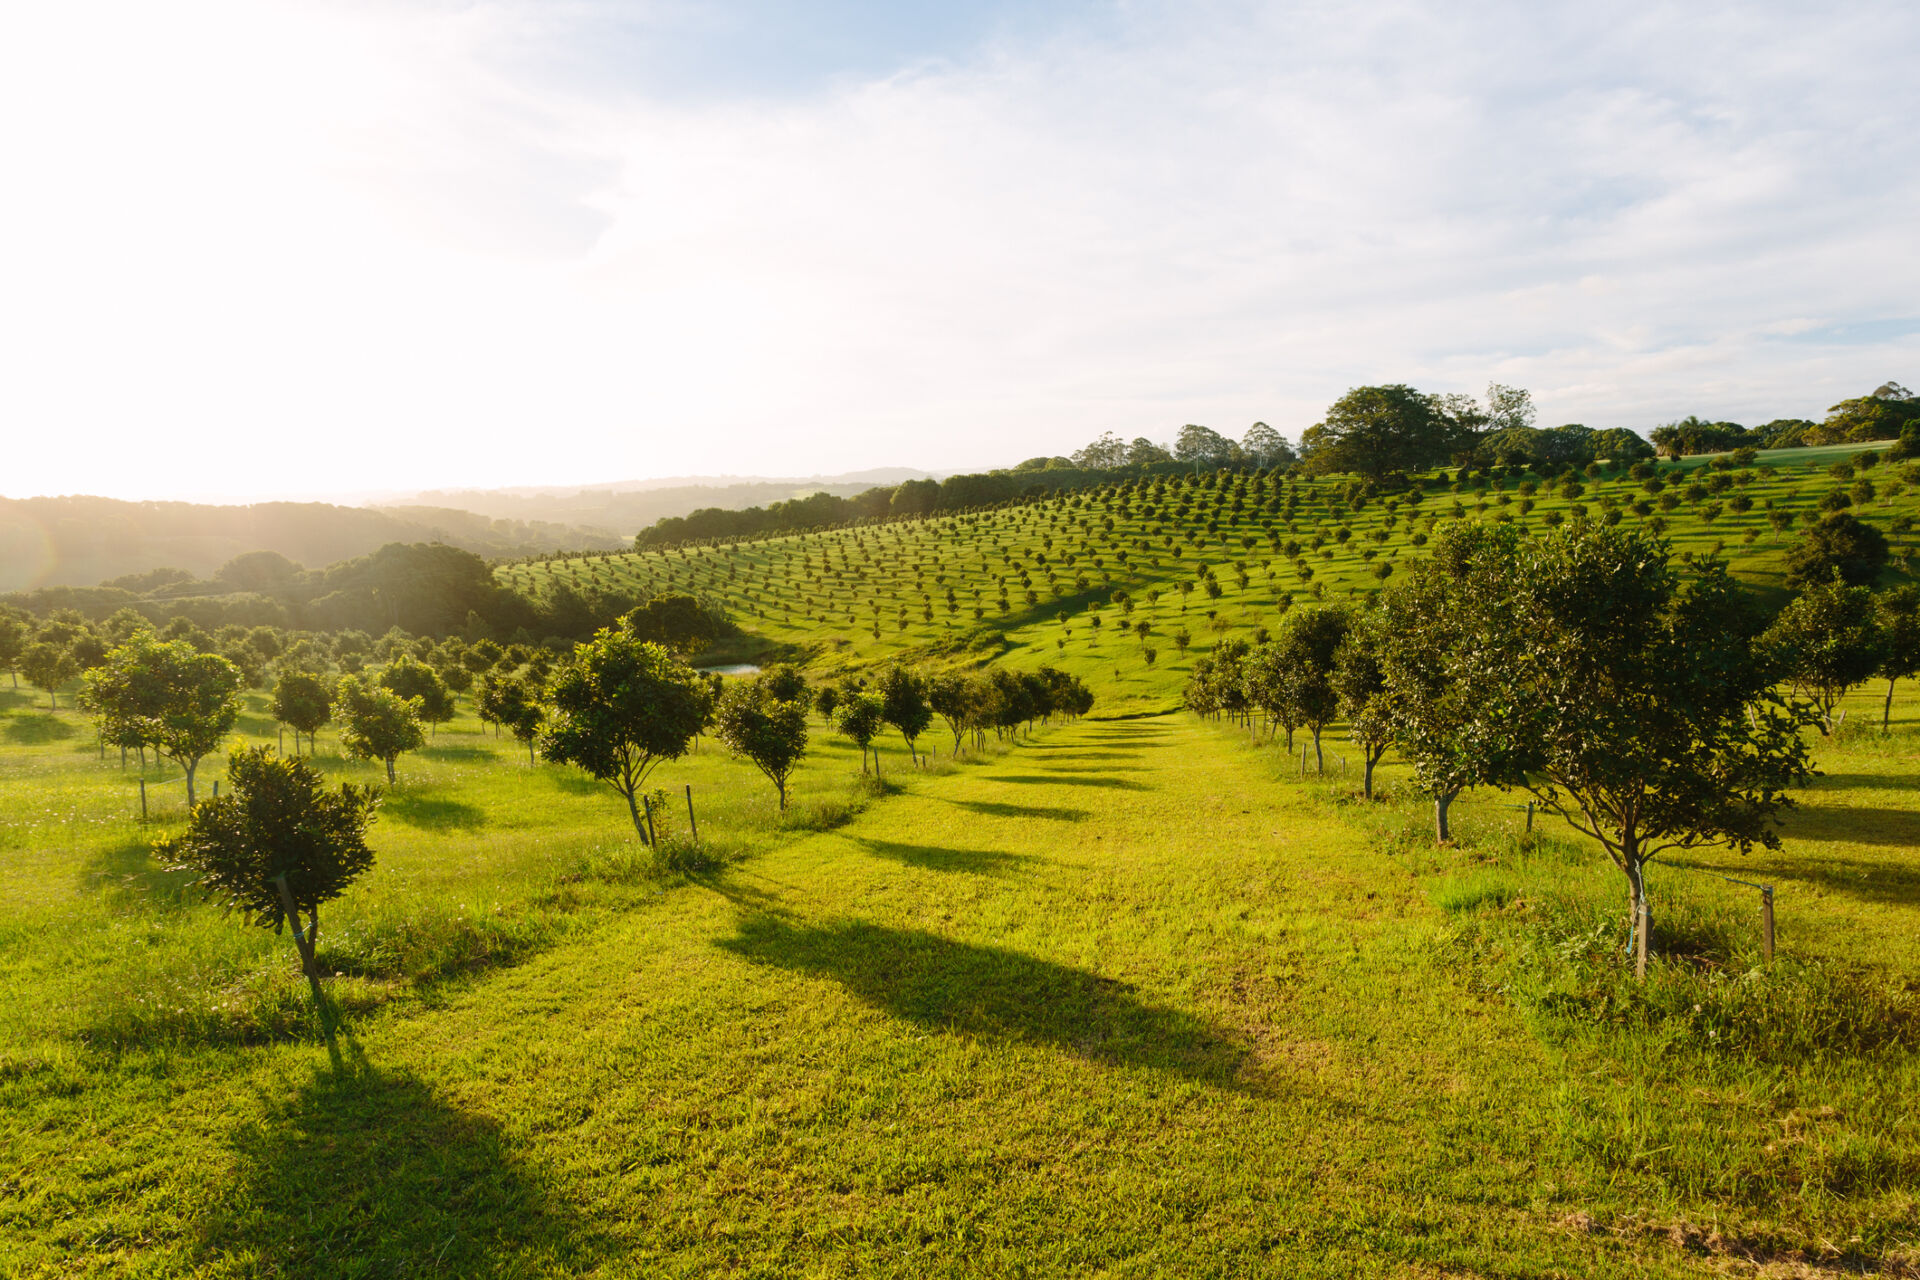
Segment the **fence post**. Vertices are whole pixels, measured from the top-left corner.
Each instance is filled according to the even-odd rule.
[[[642,800],[648,831],[648,841],[650,846],[657,848],[658,841],[653,818],[651,811],[650,801],[648,797],[643,796]]]
[[[691,785],[686,783],[685,791],[689,816],[690,830],[693,841],[698,844],[697,822],[695,816]]]
[[[1775,949],[1775,927],[1773,893],[1773,886],[1762,886],[1763,955],[1768,962],[1773,961]]]
[[[147,791],[145,779],[143,778],[139,782],[140,792],[141,816],[142,823],[148,820],[148,814]]]
[[[1530,800],[1527,805],[1526,830],[1530,833],[1533,829],[1534,817],[1534,801]]]
[[[216,801],[219,797],[219,788],[220,784],[218,778],[212,781],[212,798]]]

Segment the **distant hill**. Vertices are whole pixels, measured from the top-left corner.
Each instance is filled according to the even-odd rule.
[[[232,558],[250,551],[274,551],[304,566],[318,567],[370,553],[389,543],[441,542],[490,557],[526,555],[561,549],[617,549],[630,540],[613,532],[525,519],[491,518],[468,511],[428,506],[365,508],[316,503],[277,502],[232,506],[169,502],[130,502],[87,496],[0,499],[0,592],[52,585],[87,586],[160,568],[176,568],[204,579]]]
[[[846,499],[876,487],[893,487],[909,480],[937,477],[937,473],[901,468],[878,468],[834,475],[793,478],[728,477],[689,477],[588,485],[575,488],[538,487],[424,492],[404,499],[443,508],[454,508],[515,521],[548,522],[615,532],[629,537],[665,517],[683,516],[702,508],[745,509],[825,492]]]

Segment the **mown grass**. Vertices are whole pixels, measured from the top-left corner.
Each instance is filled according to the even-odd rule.
[[[7,929],[0,952],[9,1018],[0,1074],[0,1267],[13,1274],[380,1275],[1697,1275],[1743,1266],[1885,1270],[1910,1263],[1920,1222],[1920,1076],[1900,994],[1917,974],[1909,822],[1913,703],[1901,702],[1897,734],[1826,746],[1807,810],[1882,810],[1857,830],[1835,814],[1797,831],[1778,854],[1689,860],[1778,884],[1783,955],[1755,978],[1752,902],[1732,885],[1675,870],[1654,879],[1660,925],[1679,945],[1643,989],[1620,981],[1617,873],[1544,821],[1530,839],[1506,796],[1462,801],[1459,846],[1436,850],[1413,797],[1368,805],[1237,730],[1172,716],[1061,727],[961,770],[890,771],[900,791],[847,814],[855,763],[825,743],[801,794],[820,807],[780,822],[757,774],[710,754],[684,764],[703,797],[702,834],[728,853],[678,875],[638,858],[616,802],[467,729],[402,771],[424,806],[377,827],[380,869],[329,911],[345,1024],[331,1055],[289,998],[282,1026],[236,1035],[194,1014],[240,972],[297,992],[290,945],[196,905],[128,851],[123,781],[73,744],[8,751]],[[435,967],[445,942],[497,919],[554,923],[496,956]],[[106,1018],[152,986],[176,1012],[135,1025]]]

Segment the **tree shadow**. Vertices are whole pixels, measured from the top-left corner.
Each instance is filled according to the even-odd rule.
[[[472,804],[444,797],[397,791],[390,791],[384,794],[379,813],[416,828],[439,831],[480,829],[487,825],[487,816],[484,810]]]
[[[292,1277],[441,1274],[465,1277],[584,1273],[595,1265],[602,1244],[584,1225],[571,1220],[559,1200],[489,1120],[456,1107],[427,1083],[409,1074],[370,1067],[355,1049],[352,1060],[316,1073],[290,1097],[263,1097],[262,1119],[237,1131],[232,1140],[239,1166],[237,1184],[200,1228],[202,1263],[209,1270],[237,1264],[246,1271]]]
[[[1135,751],[1092,749],[1061,745],[1035,744],[1033,750],[1046,752],[1046,759],[1050,762],[1055,760],[1074,759],[1139,759],[1140,753]]]
[[[82,889],[109,897],[119,906],[141,905],[153,909],[177,910],[198,901],[198,895],[189,889],[195,874],[190,871],[169,871],[153,857],[151,837],[135,834],[117,842],[96,847],[76,877]]]
[[[1826,806],[1801,803],[1783,815],[1782,833],[1796,839],[1914,848],[1920,848],[1920,811],[1859,806]]]
[[[986,816],[1013,818],[1034,818],[1073,822],[1086,820],[1092,815],[1090,810],[1076,808],[1017,804],[1002,802],[947,799],[946,803]]]
[[[1132,780],[1102,775],[1078,775],[1063,773],[1058,774],[1036,775],[998,775],[991,780],[998,782],[1095,787],[1141,791],[1151,790],[1148,786]]]
[[[850,837],[869,853],[923,869],[947,872],[967,872],[984,875],[1000,875],[1035,861],[1034,855],[995,850],[950,848],[860,837]]]
[[[857,999],[893,1017],[936,1030],[991,1039],[1049,1045],[1093,1061],[1165,1071],[1216,1088],[1245,1091],[1248,1083],[1235,1077],[1248,1053],[1195,1016],[1142,1001],[1128,984],[1005,949],[966,944],[923,931],[896,929],[852,920],[818,927],[757,914],[740,919],[735,936],[714,943],[754,963],[835,979]]]
[[[10,711],[31,706],[33,699],[33,693],[28,688],[14,688],[0,684],[0,712]]]
[[[1815,793],[1848,789],[1907,790],[1920,790],[1920,773],[1898,774],[1859,773],[1845,774],[1826,773],[1821,775],[1809,790]]]
[[[447,744],[439,745],[431,743],[417,752],[421,757],[437,761],[458,762],[491,761],[496,753],[492,748],[480,746]],[[506,739],[519,747],[518,740]]]
[[[1829,891],[1866,901],[1895,905],[1920,905],[1920,868],[1887,861],[1826,856],[1804,857],[1773,853],[1746,870],[1737,872],[1740,879],[1779,884],[1780,880],[1795,880],[1816,885]],[[1711,865],[1677,861],[1672,864],[1718,875],[1728,874],[1730,869]]]
[[[60,718],[50,711],[17,713],[8,718],[0,736],[8,743],[18,745],[43,745],[49,743],[70,740],[78,735],[79,729],[70,722]]]

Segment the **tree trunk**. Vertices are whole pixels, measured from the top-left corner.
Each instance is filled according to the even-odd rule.
[[[1363,797],[1368,801],[1373,800],[1373,776],[1377,758],[1369,749],[1363,747]]]
[[[529,738],[527,743],[530,765],[538,764],[535,754],[535,743],[533,739]]]
[[[1883,733],[1888,730],[1890,723],[1890,711],[1895,689],[1896,678],[1889,678],[1886,695],[1883,705]]]
[[[788,804],[787,791],[784,780],[781,780],[776,783],[779,791],[779,808],[781,812],[785,812]]]
[[[1458,788],[1435,795],[1435,813],[1437,842],[1443,844],[1450,843],[1451,837],[1449,822],[1449,807],[1458,794]]]
[[[636,800],[634,787],[622,788],[622,793],[628,803],[631,817],[637,833],[643,845],[648,843],[646,827],[640,813]]]
[[[386,774],[390,786],[395,784],[396,780],[395,769],[395,758],[390,756],[385,759]]]
[[[196,805],[195,786],[195,771],[197,767],[197,760],[181,761],[185,776],[185,783],[188,807],[190,811]]]
[[[1636,851],[1630,850],[1626,854],[1626,871],[1629,887],[1630,920],[1632,931],[1632,945],[1636,979],[1644,979],[1651,943],[1652,920],[1644,879],[1644,865]]]
[[[1321,730],[1319,726],[1313,726],[1311,730],[1313,739],[1316,767],[1316,772],[1323,777],[1325,772],[1321,740]]]

